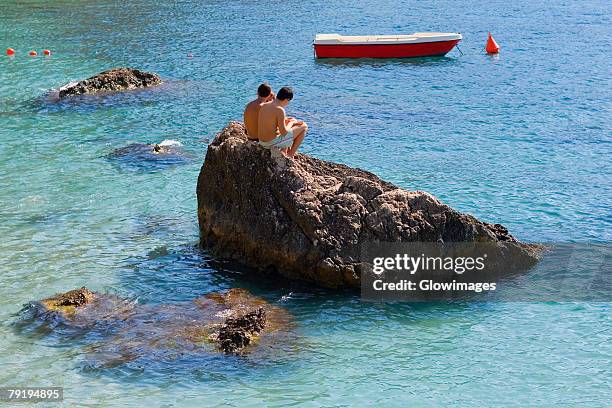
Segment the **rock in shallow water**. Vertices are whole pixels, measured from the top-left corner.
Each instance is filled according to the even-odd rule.
[[[60,98],[73,95],[90,94],[94,94],[100,92],[108,92],[130,90],[160,85],[162,81],[159,75],[130,68],[115,68],[98,74],[87,79],[78,82],[70,83],[60,88],[59,93]]]
[[[80,289],[76,289],[42,300],[41,302],[48,312],[55,312],[63,314],[72,314],[76,313],[77,309],[90,303],[94,298],[94,293],[85,287],[81,287]]]
[[[115,164],[120,170],[132,171],[145,171],[156,170],[161,168],[187,164],[195,158],[185,150],[179,142],[173,141],[165,141],[158,144],[135,143],[115,149],[105,157]],[[166,142],[172,142],[170,145]]]
[[[219,326],[218,331],[210,336],[211,339],[217,342],[219,348],[226,353],[234,353],[249,345],[252,341],[264,328],[266,320],[266,314],[264,308],[260,308],[238,316],[228,318]]]
[[[187,157],[185,154],[181,144],[177,141],[176,144],[157,144],[134,143],[114,150],[107,156],[110,158],[130,158],[134,160],[147,161],[154,161],[172,158],[179,160]]]
[[[115,296],[93,292],[83,287],[30,304],[31,317],[20,322],[17,326],[25,332],[28,325],[48,323],[48,333],[67,334],[71,339],[78,335],[104,339],[93,347],[95,358],[105,366],[114,366],[145,357],[157,357],[182,354],[188,352],[196,353],[220,351],[230,354],[243,354],[254,350],[263,338],[268,345],[277,341],[277,335],[289,327],[290,316],[285,310],[251,294],[247,290],[235,288],[223,292],[211,293],[191,301],[157,305],[140,305]]]
[[[386,242],[493,242],[524,266],[536,263],[540,246],[520,243],[501,225],[482,222],[470,215],[457,212],[428,193],[401,189],[369,172],[299,154],[293,161],[282,157],[274,157],[255,142],[248,141],[243,124],[232,122],[216,136],[209,147],[198,180],[197,190],[200,243],[217,255],[234,259],[263,271],[275,271],[289,278],[307,281],[334,288],[359,286],[362,265],[359,258],[363,244]]]

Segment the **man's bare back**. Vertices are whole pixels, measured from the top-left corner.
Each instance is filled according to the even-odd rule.
[[[259,127],[259,131],[258,135],[260,140],[266,142],[270,141],[276,137],[287,133],[284,120],[285,116],[285,111],[283,107],[274,102],[261,106],[258,117]],[[283,124],[282,126],[279,126],[279,122]]]
[[[243,117],[245,126],[247,131],[247,135],[250,140],[258,140],[258,124],[259,112],[262,106],[274,99],[275,96],[270,87],[267,83],[262,83],[257,90],[257,99],[254,100],[248,103],[245,108]]]
[[[258,140],[258,119],[260,110],[263,104],[259,100],[255,100],[248,103],[245,108],[244,113],[244,123],[247,131],[247,135],[249,139],[254,140]]]

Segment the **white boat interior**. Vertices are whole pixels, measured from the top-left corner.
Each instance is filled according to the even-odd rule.
[[[338,34],[317,34],[313,44],[324,45],[338,45],[345,44],[349,45],[364,44],[402,44],[447,41],[457,40],[461,40],[463,36],[459,33],[422,32],[424,33],[415,33],[407,35],[379,35],[357,36],[345,36]]]

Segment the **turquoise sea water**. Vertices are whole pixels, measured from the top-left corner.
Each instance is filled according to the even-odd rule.
[[[410,305],[363,304],[355,294],[337,294],[254,279],[198,250],[195,184],[208,142],[229,120],[237,118],[262,79],[275,86],[292,85],[297,93],[288,113],[308,121],[311,130],[302,150],[306,153],[367,169],[403,187],[430,191],[453,207],[492,222],[503,223],[518,239],[540,242],[610,242],[612,215],[610,29],[612,7],[605,1],[562,2],[346,1],[253,2],[247,1],[28,1],[0,2],[0,49],[15,47],[18,56],[0,58],[0,386],[64,386],[66,406],[282,406],[606,406],[610,401],[611,317],[609,303],[517,303]],[[215,356],[162,360],[146,358],[108,370],[90,364],[86,340],[18,333],[11,328],[25,302],[84,285],[149,304],[173,303],[232,287],[244,287],[288,309],[295,318],[300,346],[265,359]],[[310,43],[316,33],[370,34],[416,31],[460,31],[465,39],[447,58],[389,61],[315,61]],[[124,64],[160,73],[167,83],[156,90],[57,102],[50,95],[52,88]],[[166,139],[180,140],[190,158],[180,163],[146,163],[108,158],[114,148]],[[492,31],[503,50],[498,57],[483,54],[487,31]],[[30,49],[52,49],[51,58],[25,56]]]

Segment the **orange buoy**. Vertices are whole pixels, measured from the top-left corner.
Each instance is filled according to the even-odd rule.
[[[9,47],[6,51],[6,55],[11,56],[13,56],[15,53],[14,49],[10,48]]]
[[[36,51],[34,50],[33,50],[29,52],[29,55],[32,56],[36,56],[38,55]]]
[[[43,51],[43,53],[45,56],[49,56],[51,55],[51,51],[46,49]]]
[[[499,53],[500,48],[499,46],[493,38],[490,32],[489,31],[487,41],[485,49],[488,54],[495,54]]]

